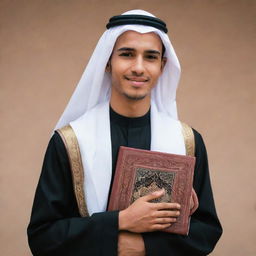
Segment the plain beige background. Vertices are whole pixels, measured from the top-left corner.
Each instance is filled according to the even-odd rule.
[[[10,256],[31,255],[27,246],[26,229],[29,220],[34,192],[39,176],[44,154],[51,132],[68,101],[102,32],[109,17],[131,9],[140,8],[152,12],[167,22],[170,36],[182,66],[182,75],[177,98],[180,119],[188,123],[201,132],[207,145],[211,174],[217,209],[224,229],[224,233],[212,256],[256,256],[256,236],[255,141],[256,61],[255,49],[256,43],[256,0],[129,0],[125,1],[111,0],[102,1],[62,0],[0,0],[0,85],[1,123],[0,142],[1,146],[0,161],[1,174],[0,179],[0,247],[1,255]]]

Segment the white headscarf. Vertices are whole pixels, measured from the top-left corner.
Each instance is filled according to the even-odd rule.
[[[165,47],[165,57],[167,57],[167,62],[161,75],[155,87],[152,92],[152,99],[155,103],[158,111],[165,113],[177,120],[176,96],[176,92],[180,76],[180,64],[167,34],[153,27],[141,25],[124,25],[111,28],[105,31],[101,37],[79,82],[65,110],[57,124],[55,129],[62,127],[73,121],[98,104],[110,99],[111,85],[111,80],[109,75],[104,71],[118,37],[126,31],[131,30],[141,33],[155,32],[159,35]],[[121,14],[123,15],[138,14],[156,17],[151,14],[142,10],[133,10]]]
[[[151,94],[151,150],[177,154],[185,154],[185,147],[180,123],[177,119],[177,113],[175,97],[180,74],[180,66],[173,48],[167,34],[153,27],[141,25],[123,25],[108,29],[101,37],[84,72],[80,81],[56,127],[57,129],[70,123],[75,133],[78,140],[84,170],[85,182],[84,180],[85,195],[88,211],[90,215],[96,212],[101,212],[106,210],[112,173],[112,155],[109,113],[109,102],[111,90],[111,77],[105,71],[106,66],[118,37],[126,31],[131,30],[141,33],[155,32],[159,35],[165,47],[165,57],[167,57],[167,62],[162,73],[157,82]],[[152,16],[150,13],[140,10],[134,10],[122,14],[138,14]]]

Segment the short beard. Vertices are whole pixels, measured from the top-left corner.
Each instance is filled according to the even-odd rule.
[[[134,96],[124,93],[124,95],[127,99],[135,101],[138,101],[143,99],[148,95],[142,95]]]

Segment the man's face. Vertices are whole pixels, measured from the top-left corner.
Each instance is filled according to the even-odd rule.
[[[111,73],[112,85],[112,95],[114,92],[119,99],[141,100],[150,97],[151,90],[155,85],[159,76],[160,76],[165,63],[165,58],[162,58],[162,42],[158,35],[152,32],[143,34],[133,31],[127,31],[118,38],[114,47],[111,58],[106,69]]]

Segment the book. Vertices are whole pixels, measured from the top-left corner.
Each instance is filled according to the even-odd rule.
[[[170,226],[162,231],[179,234],[186,235],[188,234],[189,228],[190,200],[192,192],[193,177],[195,164],[195,157],[146,150],[130,148],[121,146],[119,150],[115,174],[108,207],[108,211],[117,210],[121,210],[125,209],[137,199],[145,195],[164,188],[165,189],[165,193],[163,197],[154,200],[151,202],[168,202],[179,203],[181,206],[180,214],[177,218],[177,221]]]

